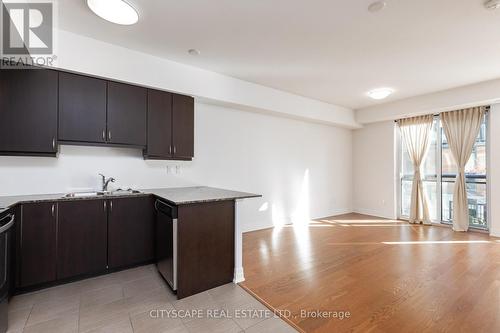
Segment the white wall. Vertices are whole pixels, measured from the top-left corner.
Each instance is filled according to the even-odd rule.
[[[241,205],[241,218],[244,231],[268,227],[276,223],[290,222],[293,217],[321,217],[351,211],[352,134],[350,130],[335,127],[226,108],[218,106],[196,103],[195,110],[195,158],[193,162],[144,161],[139,150],[115,148],[62,146],[58,158],[24,157],[0,157],[0,195],[48,193],[60,193],[99,187],[99,179],[97,174],[101,172],[117,179],[115,186],[143,188],[197,185],[206,185],[263,194],[264,198],[244,200]],[[174,173],[176,164],[181,166],[181,174],[167,174],[167,164]]]
[[[397,217],[396,210],[396,195],[395,150],[394,121],[387,121],[378,123],[368,124],[364,128],[353,131],[353,210],[359,213],[388,218],[393,219]]]
[[[490,110],[489,123],[490,127],[489,130],[490,134],[489,165],[488,174],[490,201],[490,234],[495,236],[500,237],[500,205],[498,204],[500,201],[500,104],[494,104]]]

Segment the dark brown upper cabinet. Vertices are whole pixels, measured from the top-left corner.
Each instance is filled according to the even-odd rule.
[[[16,285],[22,288],[54,281],[56,280],[56,269],[57,265],[56,258],[57,245],[56,227],[57,203],[30,203],[32,204],[22,204],[21,223],[18,227],[20,231],[20,236],[18,240],[20,252],[17,271],[19,275]]]
[[[106,270],[107,262],[107,202],[104,200],[78,200],[76,201],[67,201],[59,202],[58,217],[58,224],[57,279],[63,279],[78,276],[102,272]]]
[[[191,160],[194,155],[194,100],[192,97],[153,90],[148,90],[148,138],[147,147],[144,153],[145,159],[162,159]]]
[[[173,136],[173,157],[176,159],[184,159],[191,160],[194,156],[194,99],[189,96],[174,94],[172,108],[173,112],[173,125],[172,130]]]
[[[144,153],[145,158],[150,159],[167,159],[172,158],[173,149],[172,140],[172,94],[166,92],[149,89],[148,92],[148,109],[147,122],[148,126],[147,135],[147,147]]]
[[[60,72],[59,77],[59,140],[67,142],[77,142],[104,143],[106,140],[106,97],[107,81],[75,74]]]
[[[136,146],[146,146],[147,97],[147,89],[140,87],[121,83],[111,82],[108,81],[107,118],[107,139],[108,143]]]
[[[65,144],[96,146],[104,145],[130,147],[143,149],[145,159],[158,159],[191,160],[194,155],[194,99],[190,97],[87,76],[49,69],[0,69],[0,155],[56,156],[59,142]]]
[[[55,156],[57,152],[57,123],[58,75],[56,71],[44,69],[0,69],[0,154],[9,155]]]

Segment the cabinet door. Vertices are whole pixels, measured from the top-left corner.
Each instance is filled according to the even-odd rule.
[[[106,119],[106,81],[98,79],[68,73],[60,72],[59,75],[59,140],[67,141],[86,142],[105,143]]]
[[[194,155],[194,100],[192,97],[174,94],[173,97],[173,135],[174,157],[180,159],[191,159]]]
[[[108,82],[107,126],[108,133],[107,142],[111,143],[140,146],[146,146],[146,125],[147,103],[147,89],[135,86],[113,82]]]
[[[22,214],[20,232],[21,234],[19,247],[21,253],[19,262],[20,266],[18,283],[20,287],[25,287],[53,281],[56,279],[56,221],[57,205],[54,203],[35,203],[31,204],[23,204],[21,208]]]
[[[107,209],[105,200],[79,200],[77,201],[68,201],[59,203],[58,227],[58,266],[57,273],[58,279],[62,279],[75,276],[100,272],[106,270],[107,222],[106,214]]]
[[[147,147],[145,154],[146,157],[151,158],[167,158],[171,157],[172,151],[172,94],[165,92],[154,90],[148,90],[148,112],[147,116],[148,120]]]
[[[153,199],[149,196],[146,197],[122,198],[109,200],[110,210],[108,224],[108,264],[110,268],[123,267],[150,261],[154,259],[154,210]]]
[[[216,202],[204,203],[178,206],[178,288],[177,293],[179,299],[231,282],[234,275],[234,201],[222,201]]]
[[[1,69],[0,74],[0,151],[4,154],[47,155],[54,155],[57,151],[57,109],[58,75],[57,71],[42,69]]]

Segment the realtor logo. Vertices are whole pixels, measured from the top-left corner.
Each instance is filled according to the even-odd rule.
[[[55,13],[57,13],[56,7],[57,3],[52,0],[0,0],[0,39],[1,54],[0,68],[20,69],[25,68],[38,68],[50,66],[54,66],[57,58],[55,54],[56,46],[56,40],[54,34],[55,28],[57,23]]]
[[[53,53],[53,38],[52,34],[53,22],[53,4],[50,2],[39,3],[13,2],[4,2],[2,8],[2,51],[3,55],[45,55]]]

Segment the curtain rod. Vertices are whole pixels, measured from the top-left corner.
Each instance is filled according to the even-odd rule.
[[[490,111],[491,107],[491,105],[487,105],[486,107],[485,105],[485,111],[488,112]],[[433,114],[433,116],[439,116],[440,114],[441,113],[437,113]],[[398,122],[399,119],[395,119],[397,120],[394,120],[394,122]],[[406,119],[404,118],[399,118],[402,119]],[[412,117],[408,117],[406,118],[410,118]],[[444,112],[446,112],[445,110]]]

